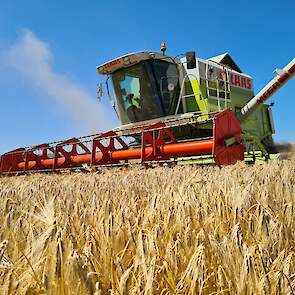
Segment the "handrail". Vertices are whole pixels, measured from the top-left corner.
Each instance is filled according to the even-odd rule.
[[[194,93],[190,95],[182,95],[183,89],[184,91],[186,79],[190,77],[191,75],[194,79],[195,78],[196,83],[198,83],[198,86],[200,91],[200,95],[204,104],[206,108],[207,113],[209,113],[209,111],[204,101],[204,98],[201,89],[200,83],[196,75],[192,74],[186,74],[182,82],[180,92],[178,99],[176,108],[175,112],[175,116],[178,113],[180,105],[180,102],[183,101],[183,102],[184,103],[183,99],[184,98],[186,98],[190,96],[195,96],[195,94]],[[183,108],[184,106],[184,104],[183,103]],[[190,81],[189,79],[188,81]]]

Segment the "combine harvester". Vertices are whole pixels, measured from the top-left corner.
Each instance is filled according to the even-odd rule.
[[[184,57],[179,59],[165,55],[166,45],[162,44],[161,49],[162,53],[145,51],[126,55],[97,67],[97,72],[107,76],[106,84],[109,96],[122,125],[108,132],[25,148],[20,148],[1,155],[0,175],[14,175],[35,172],[56,172],[66,170],[94,170],[99,166],[112,166],[139,163],[150,165],[162,163],[207,163],[212,162],[218,165],[228,165],[244,159],[253,161],[258,156],[268,160],[275,151],[273,139],[274,129],[271,106],[263,103],[295,74],[295,59],[282,69],[276,70],[276,76],[254,97],[252,78],[243,72],[227,53],[207,60],[196,58],[194,52],[188,52]],[[116,104],[110,97],[108,79],[112,79],[116,100]]]

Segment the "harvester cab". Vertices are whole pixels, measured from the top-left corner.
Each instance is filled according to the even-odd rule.
[[[164,117],[175,114],[176,103],[180,93],[180,76],[182,72],[181,63],[171,58],[160,53],[152,52],[139,52],[124,56],[97,67],[99,73],[111,76],[117,104],[120,121],[122,125]]]
[[[108,76],[107,80],[112,80],[116,103],[112,103],[122,125],[107,132],[24,148],[20,148],[1,155],[0,162],[0,175],[12,175],[37,172],[56,172],[66,170],[84,171],[95,170],[99,166],[117,166],[138,163],[149,165],[169,163],[214,163],[218,165],[228,165],[247,158],[256,159],[258,154],[267,160],[274,148],[273,139],[274,128],[270,106],[263,103],[295,74],[295,58],[284,69],[276,71],[277,75],[254,97],[253,79],[242,71],[228,53],[205,60],[196,57],[194,52],[189,52],[181,58],[176,58],[165,55],[166,46],[162,45],[161,53],[148,51],[133,53],[118,58],[97,67],[97,72]],[[101,97],[101,86],[98,91]],[[108,94],[110,88],[107,82]]]

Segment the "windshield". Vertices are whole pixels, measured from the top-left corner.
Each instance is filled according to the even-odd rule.
[[[133,66],[119,70],[112,75],[113,84],[116,96],[118,109],[122,124],[125,124],[153,119],[173,114],[175,110],[180,91],[178,69],[176,65],[162,60],[145,60]]]
[[[132,122],[137,122],[157,118],[162,116],[162,112],[161,107],[158,103],[158,98],[148,74],[144,63],[140,63],[127,69],[123,69],[113,74],[112,78],[115,92],[116,94],[118,107],[121,121],[124,124]]]

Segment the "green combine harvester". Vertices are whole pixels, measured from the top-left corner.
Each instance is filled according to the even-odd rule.
[[[260,104],[248,116],[245,111],[241,113],[244,106],[254,97],[253,80],[251,76],[244,73],[228,53],[216,56],[206,60],[196,58],[194,52],[188,52],[185,57],[179,60],[165,55],[165,43],[162,48],[164,53],[150,52],[141,52],[130,54],[109,62],[97,68],[98,73],[111,76],[115,92],[117,113],[123,127],[146,124],[153,122],[193,117],[197,118],[199,133],[210,136],[213,129],[211,117],[228,108],[235,113],[241,123],[243,143],[245,147],[245,155],[252,157],[258,154],[267,159],[276,152],[273,137],[275,131],[273,117],[271,108],[273,104]],[[268,86],[278,83],[280,74],[284,74],[284,70],[275,70],[278,76],[271,81]],[[187,137],[187,133],[183,132],[179,137]],[[295,72],[287,74],[289,79]],[[193,127],[191,137],[195,136]],[[288,66],[294,65],[294,59]],[[278,84],[275,90],[279,89]],[[272,94],[268,93],[267,98]]]
[[[11,175],[42,171],[46,172],[66,170],[93,170],[99,166],[114,166],[141,163],[148,165],[163,163],[215,163],[219,165],[233,164],[240,160],[253,161],[260,159],[268,160],[276,151],[273,138],[275,131],[271,109],[272,105],[264,103],[269,97],[289,80],[295,74],[295,59],[282,69],[276,69],[276,75],[258,94],[254,95],[252,77],[244,73],[228,53],[205,60],[196,57],[195,52],[188,52],[182,58],[172,57],[165,54],[166,46],[163,42],[160,52],[143,51],[122,56],[97,67],[97,72],[107,76],[106,83],[108,95],[122,126],[107,132],[19,149],[7,153],[1,156],[0,175]],[[115,98],[110,94],[110,78],[112,81]],[[98,93],[103,93],[101,87]]]

